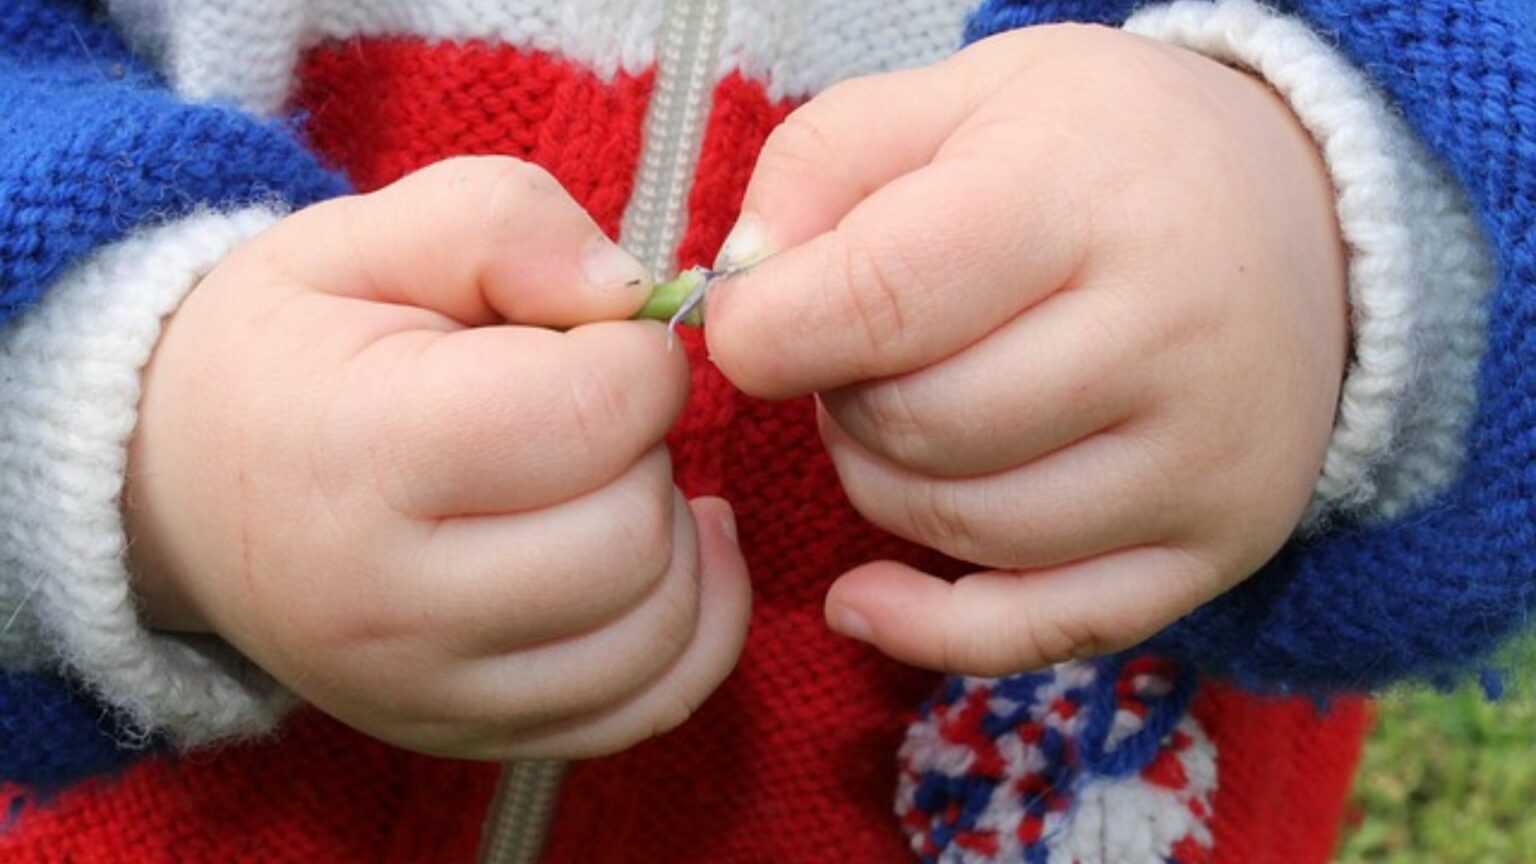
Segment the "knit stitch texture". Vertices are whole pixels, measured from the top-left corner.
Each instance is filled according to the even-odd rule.
[[[28,308],[71,264],[143,223],[168,220],[199,207],[218,209],[273,200],[301,204],[343,192],[343,181],[321,167],[283,123],[259,123],[237,110],[216,105],[191,105],[169,94],[159,79],[79,3],[49,3],[19,0],[0,10],[0,118],[0,201],[0,322]]]
[[[1254,70],[1277,89],[1317,141],[1334,185],[1340,233],[1348,249],[1353,356],[1343,385],[1335,428],[1302,530],[1313,533],[1340,519],[1384,522],[1445,490],[1463,459],[1465,433],[1475,407],[1475,371],[1483,352],[1484,306],[1494,281],[1491,258],[1463,196],[1365,77],[1296,19],[1279,15],[1251,0],[1224,0],[1218,4],[1183,0],[1141,11],[1126,23],[1126,30],[1187,47],[1218,60]]]
[[[81,3],[17,0],[0,12],[0,326],[37,306],[44,292],[99,249],[140,228],[174,221],[198,209],[229,209],[266,201],[298,205],[342,192],[345,183],[304,149],[287,124],[259,122],[230,107],[190,104],[170,94],[156,75]],[[43,608],[53,608],[57,622],[66,619],[70,587],[53,581],[56,602],[45,602],[45,585],[12,554],[23,546],[62,554],[70,542],[63,524],[38,530],[46,515],[100,503],[74,497],[95,475],[76,466],[48,481],[24,466],[47,450],[29,452],[8,426],[3,448],[5,514],[0,626],[23,639],[0,638],[9,665],[0,693],[0,767],[8,778],[54,783],[121,761],[118,743],[140,744],[162,717],[139,709],[149,697],[118,688],[112,695],[122,714],[82,701],[79,686],[57,678],[58,661],[111,661],[115,653],[95,657],[85,643],[51,645],[47,666],[40,666],[36,643],[23,659],[17,645],[44,629],[34,616]],[[68,406],[51,420],[55,454],[67,450],[78,434],[126,437],[128,429],[71,429],[72,422],[89,422],[94,415]],[[63,359],[42,354],[19,366],[7,359],[0,367],[7,388],[21,386],[38,399],[48,394],[22,386],[41,365]],[[113,558],[111,531],[90,538],[91,556]],[[104,489],[108,507],[123,476],[120,467]],[[178,689],[173,675],[150,687],[170,696]],[[171,266],[162,276],[170,283],[194,275]],[[6,411],[26,423],[25,403],[8,402]],[[176,710],[199,714],[195,698]],[[217,233],[191,242],[218,246]],[[134,390],[137,367],[124,368]],[[107,679],[88,675],[98,692]]]
[[[126,716],[120,736],[131,743],[156,730],[184,745],[267,731],[291,700],[273,680],[219,640],[150,633],[139,622],[126,565],[128,543],[119,506],[140,393],[140,375],[158,339],[163,321],[206,273],[238,245],[276,221],[278,215],[258,208],[230,214],[198,213],[168,225],[143,230],[93,256],[66,273],[19,326],[0,327],[0,403],[9,407],[0,417],[0,514],[6,530],[0,534],[0,606],[12,609],[0,645],[0,662],[11,668],[45,667],[57,661]]]
[[[1168,651],[1256,685],[1320,689],[1458,669],[1494,644],[1528,610],[1532,539],[1502,533],[1528,524],[1524,509],[1533,492],[1531,422],[1528,328],[1532,274],[1530,177],[1513,169],[1529,158],[1533,41],[1528,14],[1506,2],[1320,2],[1286,4],[1339,44],[1404,107],[1409,121],[1470,194],[1500,260],[1500,276],[1465,468],[1446,492],[1381,528],[1346,523],[1291,546],[1261,578],[1167,634]],[[816,435],[809,401],[770,406],[733,393],[690,336],[695,402],[672,438],[680,482],[690,494],[725,493],[736,505],[755,578],[755,625],[740,671],[682,730],[617,756],[572,767],[545,861],[891,861],[903,848],[888,811],[901,732],[894,711],[917,703],[932,679],[827,634],[819,612],[827,575],[874,557],[893,557],[949,574],[964,568],[874,530],[847,506]],[[0,242],[50,250],[24,280],[1,268],[0,294],[19,311],[72,267],[146,224],[167,223],[205,204],[221,211],[271,196],[296,205],[341,189],[284,128],[217,105],[190,106],[167,96],[111,35],[74,5],[18,0],[0,15],[0,107],[26,148],[0,148],[0,182],[50,200],[30,210],[71,231],[26,230],[31,221],[0,223]],[[21,828],[35,845],[0,838],[0,856],[18,862],[135,853],[105,850],[131,826],[146,848],[197,825],[185,854],[215,860],[467,860],[473,841],[461,828],[489,794],[486,770],[399,755],[315,717],[303,717],[284,742],[262,742],[181,764],[155,756],[110,788],[75,788]],[[300,63],[297,99],[311,140],[369,189],[452,152],[507,152],[541,161],[612,231],[627,198],[650,74],[608,55],[595,73],[522,47],[463,44],[376,37],[312,52]],[[1358,706],[1320,719],[1306,702],[1267,702],[1227,691],[1207,692],[1194,711],[1219,751],[1222,779],[1209,832],[1223,861],[1323,861],[1361,723]],[[27,673],[0,680],[0,728],[20,732],[0,739],[0,765],[12,778],[60,781],[111,765],[95,710],[58,679]],[[770,99],[762,83],[732,74],[718,85],[679,263],[707,262],[731,223],[756,148],[792,105]],[[1123,21],[1132,3],[1083,2],[987,3],[973,20],[973,35],[1045,20]],[[1459,131],[1491,100],[1505,109],[1475,135]],[[1428,80],[1390,69],[1400,56],[1418,56]],[[115,830],[85,841],[72,826],[110,824]],[[1254,798],[1223,805],[1222,789],[1249,789]],[[1381,19],[1357,30],[1359,7]],[[1274,775],[1305,763],[1307,776]],[[343,12],[366,4],[313,4]],[[111,84],[118,59],[127,85]],[[1499,67],[1470,75],[1468,63]],[[51,122],[59,105],[75,114]]]

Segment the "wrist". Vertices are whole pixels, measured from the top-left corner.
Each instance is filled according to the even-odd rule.
[[[215,633],[195,577],[212,569],[192,559],[195,537],[210,530],[207,514],[199,514],[187,483],[207,474],[199,463],[206,451],[177,432],[196,426],[208,407],[199,403],[198,397],[209,392],[198,371],[200,362],[195,329],[178,326],[184,309],[194,304],[200,278],[172,312],[162,320],[159,335],[142,369],[136,422],[127,444],[127,461],[120,507],[127,544],[126,566],[139,620],[149,630],[188,634]]]
[[[173,523],[175,507],[163,506],[163,493],[156,488],[155,475],[145,466],[153,464],[154,444],[144,439],[142,424],[129,445],[127,473],[122,508],[124,527],[128,542],[127,568],[141,623],[150,630],[195,634],[212,632],[212,628],[188,587],[188,567],[182,565],[172,538],[180,533]]]

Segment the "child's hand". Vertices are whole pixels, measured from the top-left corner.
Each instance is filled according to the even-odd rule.
[[[413,749],[470,758],[562,757],[610,752],[679,724],[729,672],[744,639],[750,594],[728,507],[716,499],[688,504],[674,488],[663,436],[685,402],[688,377],[683,352],[669,351],[660,325],[616,320],[559,332],[532,325],[567,326],[632,314],[650,287],[642,267],[611,244],[547,173],[515,160],[487,158],[443,162],[372,195],[326,203],[294,215],[236,252],[198,287],[172,320],[152,362],[133,450],[128,514],[147,619],[153,626],[217,633],[312,703],[369,734]]]
[[[1256,79],[1184,51],[1101,28],[1060,27],[1022,31],[984,41],[939,66],[847,83],[808,103],[771,137],[747,192],[743,220],[721,254],[725,266],[768,260],[719,286],[709,302],[707,331],[714,360],[740,388],[768,398],[819,393],[823,436],[854,505],[885,529],[990,569],[950,584],[892,562],[873,562],[840,578],[826,601],[831,626],[918,666],[996,675],[1128,646],[1251,574],[1285,542],[1304,512],[1328,442],[1346,349],[1344,261],[1328,178],[1315,147],[1281,101]]]

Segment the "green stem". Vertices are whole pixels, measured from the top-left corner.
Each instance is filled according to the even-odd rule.
[[[706,280],[706,272],[701,268],[692,268],[679,274],[672,280],[657,284],[643,307],[634,317],[638,319],[668,321],[679,311],[685,299]],[[702,324],[702,306],[691,311],[680,323],[698,327]]]

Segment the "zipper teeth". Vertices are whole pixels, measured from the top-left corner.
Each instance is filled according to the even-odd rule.
[[[706,125],[720,41],[724,28],[727,0],[668,0],[658,49],[656,80],[645,122],[643,145],[635,191],[623,217],[622,234],[625,244],[661,279],[675,270],[674,255],[686,223],[687,200]]]
[[[643,146],[634,191],[621,223],[621,242],[659,277],[664,279],[674,271],[675,252],[685,226],[687,201],[707,121],[728,0],[667,0],[656,60],[656,79],[643,128]],[[506,764],[495,796],[491,804],[479,854],[480,864],[536,864],[541,855],[565,770],[563,762],[538,761]]]
[[[491,817],[481,842],[479,857],[481,864],[534,864],[540,857],[565,768],[564,763],[549,761],[507,763],[489,812]]]

